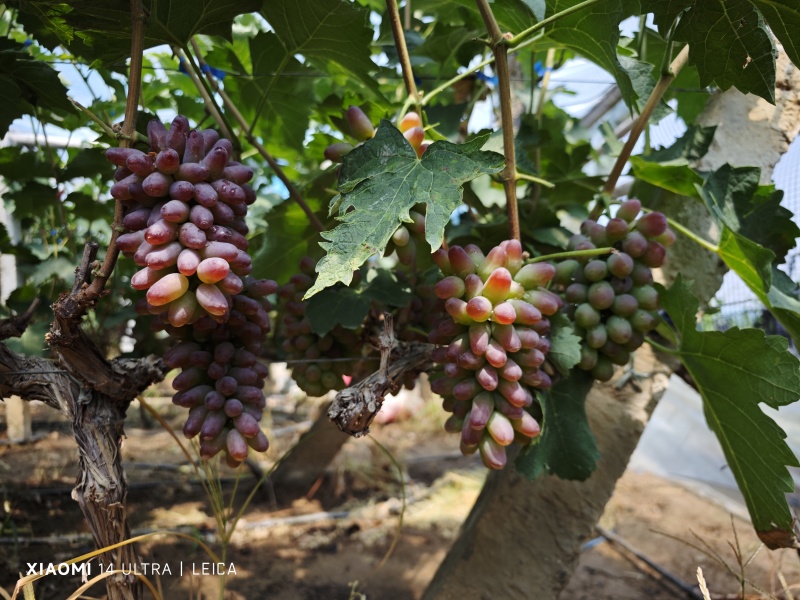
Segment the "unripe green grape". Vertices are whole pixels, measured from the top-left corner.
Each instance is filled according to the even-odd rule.
[[[461,298],[465,292],[465,287],[463,279],[454,275],[445,277],[434,285],[434,292],[438,298],[445,300],[452,298]]]
[[[657,323],[657,318],[651,313],[642,309],[638,309],[630,319],[631,324],[635,330],[645,333],[649,331],[655,327]]]
[[[477,296],[470,299],[467,303],[466,312],[474,321],[483,322],[488,320],[492,313],[492,304],[490,300],[483,296]]]
[[[601,315],[593,306],[588,303],[583,303],[578,306],[575,311],[574,320],[577,325],[585,329],[589,329],[596,326],[600,323]]]
[[[649,267],[641,263],[637,262],[634,266],[631,276],[633,283],[638,286],[651,284],[653,281],[652,273]]]
[[[656,310],[658,307],[658,293],[652,286],[644,285],[643,286],[633,287],[632,294],[636,299],[641,308],[647,310]]]
[[[626,343],[630,338],[632,334],[632,327],[629,321],[623,317],[615,316],[610,316],[606,322],[606,328],[609,339],[613,342],[620,344]]]
[[[612,306],[615,296],[615,292],[609,283],[605,281],[601,281],[593,284],[589,288],[587,298],[589,303],[597,310],[604,310]]]
[[[593,259],[584,266],[584,276],[591,282],[597,282],[606,278],[608,270],[605,260]]]
[[[587,330],[585,336],[585,341],[590,348],[599,349],[605,344],[608,338],[607,332],[604,324],[600,324]]]
[[[622,253],[616,253],[609,256],[607,261],[608,271],[614,276],[620,278],[624,278],[630,275],[634,267],[634,260],[628,254]]]
[[[581,264],[573,259],[568,259],[555,264],[555,272],[553,278],[553,282],[560,285],[569,285],[573,275]]]
[[[622,317],[631,317],[639,307],[639,303],[635,297],[629,294],[622,294],[615,297],[614,302],[611,308],[613,314]]]
[[[588,286],[580,283],[573,283],[567,287],[564,293],[564,296],[567,302],[574,304],[579,304],[585,302],[588,296]]]
[[[604,247],[609,245],[609,241],[606,232],[605,226],[596,223],[589,228],[589,236],[593,244],[599,247]]]
[[[512,282],[512,277],[510,272],[505,267],[501,267],[494,270],[485,281],[482,293],[482,295],[490,300],[494,305],[508,297]]]
[[[598,357],[597,363],[591,371],[594,378],[602,382],[608,381],[613,377],[614,371],[614,365],[609,358],[601,354]]]
[[[580,361],[578,365],[580,369],[589,371],[593,369],[597,363],[598,358],[598,354],[597,350],[582,343],[581,348]]]

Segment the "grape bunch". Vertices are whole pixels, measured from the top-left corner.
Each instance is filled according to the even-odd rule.
[[[118,167],[110,194],[126,207],[123,224],[128,232],[118,237],[117,244],[123,255],[133,259],[141,269],[131,279],[132,288],[146,291],[147,308],[151,314],[162,315],[172,326],[179,327],[206,315],[219,322],[227,320],[231,307],[231,298],[243,290],[243,277],[251,272],[245,217],[248,207],[257,197],[247,182],[254,176],[252,169],[230,159],[233,149],[231,142],[210,129],[201,131],[191,130],[187,119],[178,114],[168,131],[159,120],[151,120],[147,127],[151,150],[147,153],[131,148],[109,148],[106,157]]]
[[[578,367],[591,372],[595,379],[606,381],[613,377],[614,365],[627,365],[630,359],[630,354],[644,343],[644,335],[658,324],[658,294],[654,287],[651,269],[659,267],[664,263],[666,248],[675,241],[675,235],[668,227],[666,217],[658,212],[647,213],[637,218],[641,209],[640,201],[633,199],[622,203],[615,217],[603,225],[589,219],[581,224],[581,232],[570,239],[569,250],[589,250],[594,248],[613,247],[612,254],[590,258],[564,260],[557,264],[553,289],[561,294],[566,304],[566,312],[574,322],[576,332],[582,339],[581,359]]]
[[[247,458],[249,447],[258,452],[266,451],[269,444],[259,425],[266,402],[263,387],[269,369],[257,359],[262,353],[265,337],[270,328],[269,312],[272,308],[266,296],[276,292],[277,284],[273,281],[246,277],[243,289],[234,299],[227,322],[219,323],[209,315],[202,316],[189,327],[166,326],[166,330],[181,341],[165,353],[163,360],[168,367],[182,369],[171,384],[176,391],[172,403],[190,409],[183,431],[187,438],[200,437],[200,456],[208,460],[223,450],[229,466],[236,467]]]
[[[440,365],[440,376],[432,381],[432,390],[443,396],[444,410],[452,413],[445,426],[448,431],[461,433],[461,449],[464,454],[478,452],[488,468],[501,469],[506,463],[505,447],[516,441],[525,445],[540,432],[539,424],[526,409],[534,400],[531,388],[546,389],[553,385],[545,360],[551,344],[546,336],[551,325],[546,317],[555,314],[563,304],[561,298],[545,288],[555,274],[554,266],[544,262],[524,265],[521,244],[511,239],[494,248],[485,256],[477,246],[454,246],[434,253],[433,258],[445,276],[435,286],[435,295],[444,300],[448,316],[429,334],[429,341],[438,345],[432,359]]]
[[[424,141],[425,133],[420,115],[413,111],[406,114],[399,123],[398,128],[415,151],[420,158],[430,144]],[[351,105],[345,113],[345,118],[351,134],[360,144],[374,137],[376,131],[372,123],[364,112],[358,107]],[[324,157],[333,162],[341,163],[344,156],[353,150],[354,146],[347,142],[337,142],[328,146],[324,152]]]
[[[249,255],[245,215],[257,196],[247,182],[254,176],[251,168],[231,160],[233,145],[212,130],[192,130],[186,117],[178,115],[167,130],[159,120],[149,121],[147,129],[151,150],[147,153],[131,148],[110,148],[105,156],[118,167],[110,194],[124,206],[123,225],[127,232],[116,240],[121,252],[142,267],[130,280],[136,290],[146,290],[146,296],[135,305],[139,315],[154,314],[153,329],[163,330],[180,341],[163,356],[166,366],[182,369],[173,382],[175,404],[190,409],[183,433],[190,439],[200,434],[200,455],[207,459],[224,450],[229,465],[236,466],[246,459],[249,448],[265,452],[269,443],[259,425],[266,402],[262,390],[268,369],[258,360],[270,325],[268,296],[278,290],[275,282],[248,277],[252,267]]]
[[[322,396],[333,389],[337,391],[346,388],[344,376],[354,377],[364,345],[359,332],[338,325],[322,336],[313,333],[309,319],[305,315],[308,303],[302,299],[305,293],[313,284],[315,275],[315,261],[308,256],[300,261],[300,273],[293,275],[289,282],[278,289],[279,336],[284,339],[281,344],[288,361],[303,361],[290,364],[292,368],[292,378],[304,392],[312,396]],[[349,358],[354,360],[330,360]],[[355,277],[356,286],[360,278]]]

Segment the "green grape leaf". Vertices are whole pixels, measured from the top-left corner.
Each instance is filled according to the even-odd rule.
[[[400,307],[405,305],[411,300],[412,295],[408,288],[408,286],[399,281],[392,271],[384,269],[377,269],[373,278],[369,279],[369,283],[363,292],[363,296],[371,300],[390,307]]]
[[[697,66],[701,86],[706,87],[714,81],[723,91],[733,86],[744,93],[753,93],[773,103],[775,99],[776,61],[776,49],[763,17],[749,0],[704,0],[694,3],[690,10],[684,14],[675,30],[674,39],[689,42],[689,62]]]
[[[794,483],[786,467],[800,464],[784,440],[786,435],[775,422],[758,407],[762,402],[773,408],[785,406],[800,399],[800,361],[789,352],[787,339],[777,336],[767,336],[760,330],[732,328],[724,332],[700,332],[696,330],[695,317],[699,301],[691,294],[690,286],[679,276],[669,290],[658,285],[661,303],[676,325],[680,340],[678,355],[692,377],[702,398],[706,420],[720,442],[728,463],[743,495],[755,529],[762,541],[770,548],[789,547],[795,540],[792,528],[792,516],[784,495],[794,490]]]
[[[756,167],[734,167],[726,164],[709,175],[701,189],[701,195],[711,213],[719,223],[723,223],[732,230],[770,250],[774,253],[778,261],[783,261],[788,253],[795,245],[795,239],[800,236],[800,229],[792,220],[792,212],[780,205],[783,193],[768,186],[759,187],[760,169]]]
[[[503,168],[503,158],[500,154],[480,150],[487,136],[480,136],[461,146],[440,140],[431,144],[420,159],[402,134],[388,120],[383,120],[374,137],[345,156],[339,179],[339,195],[332,202],[332,209],[338,208],[339,226],[321,235],[327,241],[320,244],[328,253],[315,267],[319,274],[316,283],[306,294],[306,299],[339,281],[349,285],[354,271],[372,255],[383,251],[397,227],[404,222],[412,222],[408,212],[416,203],[426,203],[426,240],[433,250],[440,246],[445,227],[452,213],[462,202],[463,184],[482,174],[496,173]]]
[[[569,318],[559,311],[557,314],[549,318],[551,325],[551,331],[548,337],[551,343],[551,348],[547,356],[549,360],[563,376],[567,376],[572,368],[580,362],[581,354],[581,338],[575,334]]]
[[[693,125],[688,128],[686,132],[669,147],[657,149],[644,156],[645,160],[652,162],[685,165],[701,158],[707,153],[714,137],[716,126],[705,127]]]
[[[21,21],[36,38],[51,48],[59,44],[65,45],[78,55],[109,64],[130,54],[131,25],[130,3],[123,0],[107,0],[103,2],[80,0],[64,3],[59,0],[30,0],[20,3]],[[144,7],[146,13],[144,47],[148,48],[164,44],[184,47],[192,36],[199,34],[216,35],[230,38],[232,20],[238,15],[260,10],[261,0],[171,0],[167,2],[144,0]]]
[[[308,77],[283,77],[284,70],[299,74],[305,74],[309,71],[294,57],[286,51],[275,33],[267,32],[259,34],[249,40],[249,61],[252,65],[252,77],[231,79],[226,85],[234,98],[238,97],[238,106],[247,121],[251,123],[257,122],[255,133],[263,139],[267,148],[273,151],[287,147],[302,152],[314,95]],[[229,55],[233,64],[239,64],[238,58]]]
[[[342,286],[334,288],[327,288],[309,299],[305,314],[309,321],[313,332],[322,337],[338,325],[342,326],[348,329],[355,329],[361,325],[369,310],[370,300],[352,288]]]
[[[634,175],[638,179],[680,195],[691,197],[698,197],[697,187],[703,183],[703,178],[687,165],[673,165],[651,162],[648,157],[632,156],[630,160]]]
[[[636,96],[636,105],[639,112],[643,109],[656,84],[656,81],[652,74],[654,66],[648,63],[630,57],[622,56],[618,56],[619,63],[627,73]],[[672,112],[672,108],[662,99],[655,108],[650,118],[650,123],[655,124]]]
[[[0,39],[0,96],[4,106],[3,114],[0,118],[0,136],[4,135],[13,120],[25,114],[34,114],[38,108],[57,112],[62,115],[74,113],[75,109],[67,98],[67,90],[59,78],[58,72],[44,61],[34,59],[21,45],[9,39]]]
[[[676,18],[683,12],[693,6],[696,0],[649,0],[647,8],[654,16],[654,22],[665,39],[669,30]]]
[[[14,200],[14,210],[13,214],[15,218],[20,219],[27,217],[38,217],[43,218],[47,215],[49,210],[56,207],[59,203],[57,194],[57,190],[50,186],[34,181],[27,181],[20,189],[5,194],[4,200]]]
[[[381,96],[377,83],[369,74],[378,68],[371,59],[371,49],[373,30],[369,25],[370,11],[345,0],[271,0],[263,4],[262,13],[273,28],[289,56],[300,54],[317,68],[332,76],[343,75],[358,80],[377,96]]]
[[[46,178],[52,175],[52,166],[46,162],[40,152],[35,152],[21,146],[9,146],[4,148],[0,148],[0,176],[15,181],[25,181],[39,177]]]
[[[775,37],[780,41],[791,61],[796,65],[800,65],[800,41],[797,34],[800,29],[800,5],[794,0],[750,0],[761,11]]]
[[[492,2],[492,11],[501,29],[510,32],[517,33],[535,24],[543,15],[545,0],[504,0],[500,2]],[[437,21],[443,21],[453,24],[461,24],[476,29],[486,30],[476,3],[472,0],[415,0],[414,9],[428,12],[437,16]]]
[[[253,267],[252,276],[256,278],[269,278],[283,284],[288,282],[289,278],[297,272],[300,261],[304,256],[310,255],[317,246],[320,234],[310,224],[307,216],[298,204],[290,199],[288,199],[271,208],[265,217],[267,227],[266,232],[258,234],[249,240],[251,249],[259,248],[253,255]],[[322,207],[316,202],[310,206],[315,212]],[[314,199],[306,197],[307,203]]]
[[[563,479],[584,481],[595,471],[600,455],[596,440],[589,426],[585,408],[586,398],[594,382],[590,374],[580,370],[574,370],[569,377],[564,379],[551,389],[538,395],[543,413],[542,432],[527,449],[522,451],[515,461],[516,470],[531,480],[545,474],[555,475]]]
[[[639,2],[627,0],[610,0],[583,9],[560,19],[546,30],[547,37],[573,50],[596,63],[614,76],[626,103],[632,109],[637,106],[638,95],[625,68],[621,65],[617,55],[617,48],[620,37],[619,23],[625,18],[633,14],[639,14]],[[551,16],[579,4],[582,0],[552,0],[547,3],[547,17]]]

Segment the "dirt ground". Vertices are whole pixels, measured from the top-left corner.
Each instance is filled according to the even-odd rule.
[[[436,406],[427,406],[411,420],[373,428],[374,435],[404,467],[406,507],[403,512],[401,479],[391,459],[367,439],[350,441],[336,459],[323,485],[290,507],[276,511],[268,485],[260,488],[241,519],[226,554],[224,571],[236,570],[227,577],[226,599],[333,600],[356,598],[406,600],[419,599],[479,493],[486,472],[474,458],[460,457],[454,438],[441,432],[442,416]],[[746,522],[731,517],[726,511],[677,484],[651,475],[628,472],[621,480],[600,524],[657,566],[650,567],[621,546],[599,535],[586,543],[579,567],[561,598],[573,600],[673,599],[688,596],[667,578],[695,587],[700,566],[713,598],[741,598],[741,570],[734,551],[737,547],[745,563],[755,551],[756,555],[744,568],[747,597],[789,598],[787,588],[800,598],[800,561],[794,551],[772,553],[762,548]],[[159,425],[147,430],[136,405],[132,406],[122,453],[130,482],[129,513],[133,533],[177,528],[193,539],[164,535],[150,538],[138,547],[143,560],[171,573],[149,576],[170,600],[219,598],[220,578],[196,540],[208,542],[216,553],[222,551],[214,536],[216,523],[201,484],[174,442]],[[10,591],[29,563],[57,563],[93,550],[78,507],[69,497],[76,473],[76,451],[66,421],[44,406],[34,409],[35,443],[20,446],[0,445],[0,494],[3,500],[0,537],[0,587]],[[316,406],[299,399],[296,405],[283,403],[272,412],[272,447],[261,465],[265,469],[296,441]],[[36,600],[66,599],[80,584],[80,576],[50,575],[37,583]],[[179,427],[183,412],[163,398],[148,399],[174,427]],[[253,475],[243,472],[234,504],[237,508],[254,485]],[[223,467],[220,473],[226,502],[234,490],[235,472]],[[87,597],[102,597],[103,586],[95,586]],[[100,573],[95,561],[92,574]]]

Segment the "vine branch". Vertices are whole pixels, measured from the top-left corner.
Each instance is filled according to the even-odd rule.
[[[396,0],[385,0],[393,35],[395,41],[395,45],[401,67],[405,87],[409,98],[413,98],[413,102],[421,107],[419,96],[413,76],[413,72],[407,47],[398,7]]]
[[[480,12],[490,37],[490,44],[495,60],[495,68],[498,80],[505,161],[505,166],[500,175],[506,196],[510,238],[521,240],[518,205],[516,194],[516,186],[517,172],[516,168],[513,117],[511,103],[510,78],[508,68],[508,52],[507,41],[503,34],[487,0],[476,0]]]
[[[141,93],[145,22],[146,16],[142,0],[131,0],[131,12],[132,26],[130,67],[128,91],[126,102],[125,116],[121,132],[124,137],[120,143],[120,147],[131,147],[135,138],[139,99]],[[105,286],[113,271],[119,254],[117,240],[123,228],[122,223],[124,215],[124,208],[120,201],[115,201],[115,211],[114,218],[111,228],[111,236],[102,265],[89,286],[83,290],[77,291],[73,290],[72,296],[76,296],[79,304],[85,307],[94,302],[100,297],[104,290]]]
[[[293,183],[286,175],[277,162],[248,128],[248,123],[234,102],[213,78],[209,75],[208,80],[215,92],[219,95],[228,111],[245,133],[245,138],[258,152],[267,163],[278,178],[287,188],[290,196],[304,212],[312,226],[319,232],[325,231],[325,226],[311,209],[299,191]],[[198,60],[201,65],[205,64],[199,46],[193,38],[191,43]]]
[[[639,116],[634,123],[628,138],[612,169],[601,193],[605,196],[610,196],[613,192],[624,167],[628,160],[641,134],[666,91],[674,80],[676,76],[688,60],[689,48],[687,44],[671,63],[669,73],[662,73]],[[596,219],[601,215],[604,208],[603,202],[597,202],[592,211],[589,218]]]

